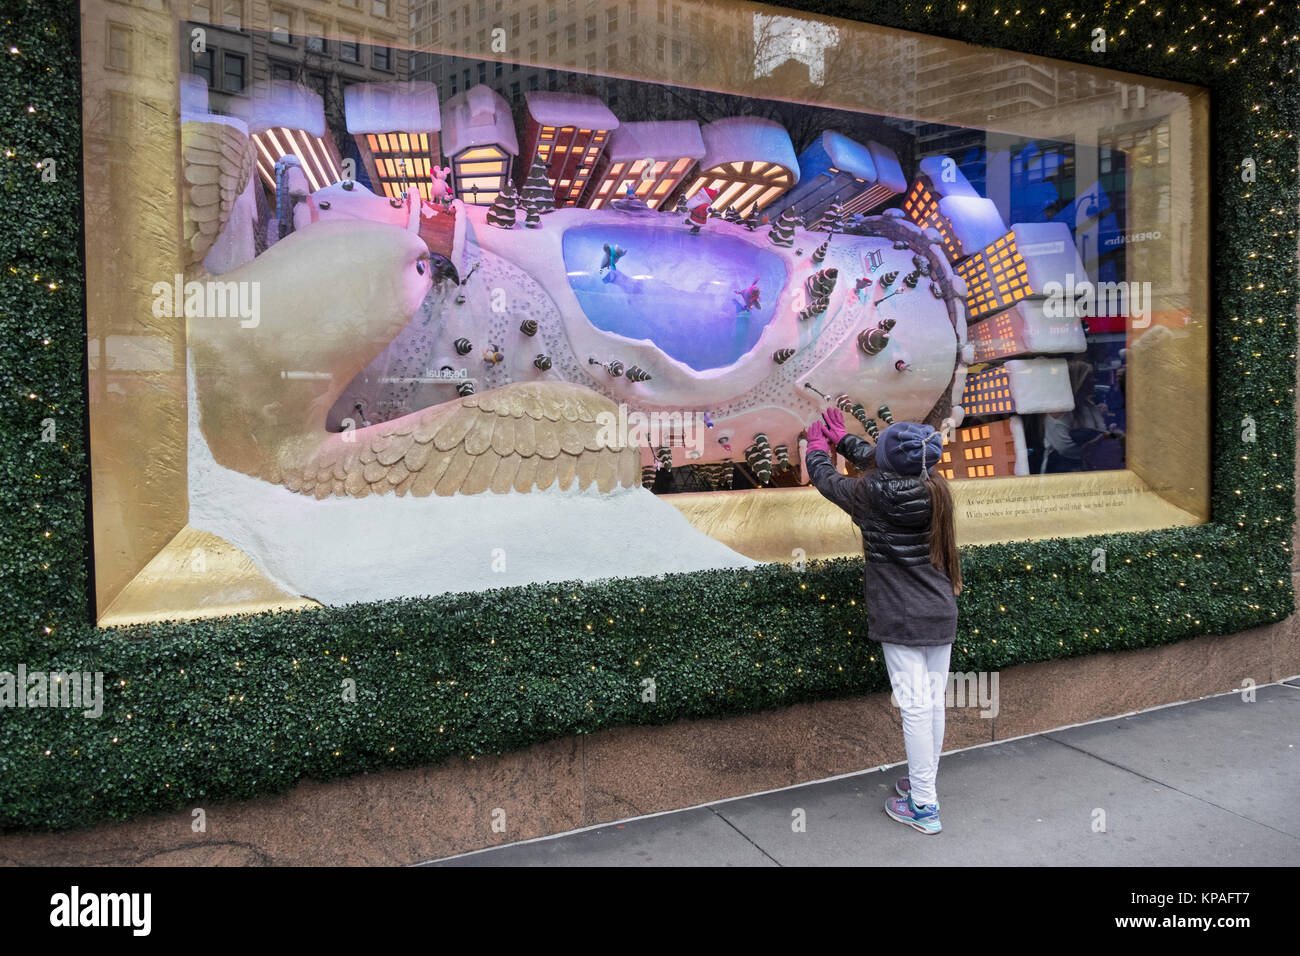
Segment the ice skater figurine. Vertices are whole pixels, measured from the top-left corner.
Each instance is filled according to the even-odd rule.
[[[743,290],[735,290],[735,294],[741,296],[742,300],[742,307],[743,311],[749,311],[756,310],[761,308],[759,282],[759,277],[756,277],[750,287]]]
[[[874,282],[870,277],[862,277],[857,280],[855,284],[855,293],[860,302],[865,302],[870,293],[866,291]]]
[[[599,271],[603,276],[603,282],[609,282],[613,281],[617,268],[617,261],[626,254],[626,250],[618,245],[603,244],[603,254],[601,266]]]
[[[686,201],[688,216],[684,223],[691,227],[690,231],[692,235],[698,234],[701,228],[708,220],[711,203],[717,198],[719,190],[703,187],[690,196]]]

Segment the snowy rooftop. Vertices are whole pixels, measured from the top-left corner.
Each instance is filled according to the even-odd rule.
[[[876,167],[878,177],[877,182],[887,187],[896,194],[904,193],[907,188],[907,181],[896,154],[888,147],[874,141],[869,141],[867,146]]]
[[[939,213],[948,220],[953,235],[961,245],[963,251],[967,254],[978,252],[1004,235],[1008,230],[996,205],[990,200],[977,196],[958,195],[941,198],[938,204]]]
[[[1002,366],[1006,372],[1015,411],[1020,414],[1067,411],[1074,408],[1074,397],[1071,389],[1066,359],[1056,358],[1009,359]]]
[[[734,162],[767,161],[791,170],[793,183],[799,179],[799,167],[788,132],[776,122],[758,117],[729,117],[712,122],[702,127],[701,132],[705,147],[705,153],[700,162],[700,167],[705,170]]]
[[[954,160],[947,156],[933,156],[921,160],[919,164],[919,174],[928,178],[933,193],[941,197],[969,197],[978,198],[979,195]],[[945,164],[947,164],[947,177],[954,181],[945,181]]]
[[[440,130],[441,126],[437,88],[432,82],[408,82],[354,83],[344,89],[344,98],[347,129],[352,135],[391,132],[428,133]]]
[[[821,138],[821,144],[834,167],[840,170],[863,180],[874,182],[877,175],[876,166],[868,147],[834,131],[825,130]]]
[[[1064,222],[1030,223],[1013,225],[1011,231],[1014,235],[1017,250],[1026,262],[1028,280],[1035,293],[1041,293],[1047,282],[1058,282],[1066,285],[1066,275],[1074,274],[1076,282],[1086,281],[1087,274],[1068,226]]]
[[[233,113],[247,122],[250,133],[256,134],[275,127],[303,130],[316,137],[323,137],[327,134],[322,97],[308,88],[291,82],[280,80],[253,87],[249,98],[236,100],[232,107]]]
[[[443,105],[443,153],[450,158],[471,147],[493,144],[499,145],[510,155],[517,155],[519,151],[516,132],[510,107],[506,100],[486,85],[479,84],[447,100]]]
[[[612,130],[618,128],[620,122],[602,101],[592,95],[544,91],[533,91],[524,93],[528,112],[539,124],[560,127],[571,126],[589,129]]]
[[[698,122],[689,121],[655,121],[622,123],[612,135],[608,149],[608,155],[611,160],[634,161],[640,159],[673,160],[685,157],[699,159],[706,153]]]

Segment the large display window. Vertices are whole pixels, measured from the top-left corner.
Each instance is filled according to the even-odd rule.
[[[95,573],[100,622],[113,623],[473,590],[539,581],[635,576],[861,553],[855,530],[806,483],[802,427],[829,404],[867,438],[897,418],[941,428],[963,544],[1186,526],[1209,520],[1209,95],[1196,87],[745,3],[387,4],[368,10],[308,4],[172,4],[153,10],[94,0],[84,5],[87,290]]]

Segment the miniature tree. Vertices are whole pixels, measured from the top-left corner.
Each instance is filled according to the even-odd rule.
[[[794,240],[794,230],[797,220],[791,209],[787,208],[769,230],[768,238],[775,245],[787,247],[793,246]]]
[[[525,223],[526,228],[537,228],[540,224],[540,213],[537,201],[525,198],[524,201],[524,206],[526,214]]]
[[[536,204],[539,214],[544,214],[555,211],[554,191],[548,179],[546,166],[540,156],[535,156],[524,184],[521,191],[521,197],[525,205],[530,201]]]
[[[755,202],[751,207],[749,212],[744,220],[745,227],[751,232],[757,229],[762,223],[761,218],[758,212],[758,208]]]
[[[487,223],[505,229],[510,229],[515,227],[518,198],[513,186],[507,185],[498,195],[487,212]]]
[[[745,455],[748,464],[762,486],[770,484],[773,464],[773,453],[766,434],[759,432],[754,437],[754,443],[746,450]]]
[[[823,231],[833,234],[842,231],[844,227],[842,207],[837,196],[827,208],[815,228],[818,231]]]

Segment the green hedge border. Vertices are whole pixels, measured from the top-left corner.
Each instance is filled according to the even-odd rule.
[[[6,5],[0,68],[0,155],[4,269],[0,274],[0,461],[4,485],[0,547],[0,668],[104,671],[108,703],[99,721],[61,710],[0,710],[0,829],[59,829],[281,790],[301,779],[431,763],[451,756],[498,752],[601,728],[743,712],[800,701],[876,691],[887,686],[877,646],[867,640],[859,601],[860,561],[819,562],[802,574],[777,566],[585,585],[548,585],[298,612],[104,631],[89,625],[85,339],[80,237],[78,13],[69,0]],[[1297,14],[1249,6],[1036,2],[1014,16],[987,2],[794,2],[786,6],[1212,87],[1214,95],[1214,522],[1200,527],[966,549],[955,669],[972,670],[1153,645],[1276,622],[1292,612],[1290,549],[1294,510],[1297,194]],[[1109,52],[1091,54],[1087,36],[1096,24],[1108,29]],[[48,155],[58,159],[58,182],[42,183],[34,164]],[[38,441],[46,417],[60,423],[57,443]],[[1238,164],[1254,157],[1259,179],[1243,184]],[[1093,547],[1107,548],[1107,572],[1091,571]],[[1245,416],[1256,421],[1257,443],[1240,440]],[[644,677],[655,679],[655,703],[641,702]],[[344,704],[340,687],[355,678],[358,700]]]

